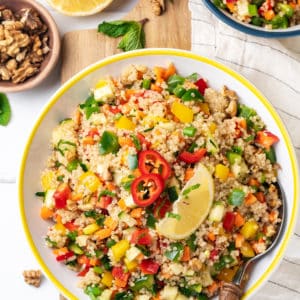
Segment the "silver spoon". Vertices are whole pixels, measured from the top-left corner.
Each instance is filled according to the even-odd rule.
[[[279,197],[282,202],[282,204],[279,210],[279,217],[281,218],[281,222],[277,231],[277,234],[272,243],[265,252],[255,256],[240,266],[232,281],[228,283],[226,281],[223,285],[220,291],[219,300],[236,300],[240,299],[243,294],[243,290],[245,285],[248,280],[249,276],[250,266],[256,261],[262,257],[266,255],[272,251],[280,240],[282,236],[286,221],[286,200],[284,192],[280,184],[277,182],[276,186],[278,190]]]

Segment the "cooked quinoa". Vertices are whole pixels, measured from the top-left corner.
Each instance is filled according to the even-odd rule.
[[[41,177],[42,192],[36,194],[43,197],[41,217],[50,224],[45,240],[54,253],[54,259],[72,269],[80,279],[78,285],[92,299],[206,299],[217,294],[222,282],[231,280],[242,262],[265,251],[271,243],[280,222],[279,211],[281,204],[276,184],[278,167],[273,146],[279,139],[269,131],[255,110],[240,103],[238,94],[225,86],[219,91],[210,88],[208,82],[196,73],[186,77],[181,77],[172,63],[166,68],[129,65],[119,77],[100,80],[85,101],[76,108],[72,118],[61,121],[52,132],[51,153]],[[200,226],[185,239],[173,240],[157,233],[156,225],[161,219],[185,217],[172,214],[172,209],[187,181],[191,178],[198,163],[204,165],[212,175],[214,186],[214,200],[208,216]]]

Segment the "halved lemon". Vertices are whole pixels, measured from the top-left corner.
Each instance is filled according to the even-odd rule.
[[[110,4],[113,0],[47,0],[50,5],[55,9],[63,14],[73,16],[85,16],[95,14],[101,11]]]
[[[199,163],[196,168],[193,176],[186,184],[180,193],[178,200],[174,203],[172,212],[168,213],[157,225],[156,230],[162,235],[169,238],[178,240],[186,238],[194,232],[208,216],[209,211],[210,211],[214,196],[214,186],[213,179],[206,167]]]

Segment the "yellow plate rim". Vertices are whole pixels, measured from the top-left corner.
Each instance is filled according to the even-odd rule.
[[[67,81],[51,98],[42,111],[32,129],[26,144],[23,154],[19,171],[18,183],[19,206],[22,223],[28,243],[35,257],[46,275],[65,296],[70,299],[78,299],[56,279],[55,275],[50,271],[39,254],[33,240],[26,220],[23,191],[24,185],[24,175],[28,153],[33,139],[41,123],[52,107],[66,91],[87,75],[98,69],[102,68],[112,63],[130,58],[153,55],[174,56],[184,57],[202,62],[212,66],[226,73],[242,84],[255,95],[268,111],[276,123],[284,139],[285,144],[287,148],[291,162],[293,178],[293,191],[294,196],[291,216],[288,227],[277,254],[272,261],[269,266],[262,275],[246,292],[243,297],[244,300],[254,293],[270,275],[278,265],[283,255],[292,234],[295,223],[298,210],[299,184],[299,177],[298,166],[294,149],[289,135],[282,121],[272,105],[253,84],[249,82],[246,78],[232,70],[228,67],[218,62],[213,60],[188,51],[176,49],[162,48],[150,48],[148,49],[138,50],[111,56],[87,67]]]

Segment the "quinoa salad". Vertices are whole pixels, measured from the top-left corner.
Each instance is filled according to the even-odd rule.
[[[241,103],[236,92],[225,86],[219,91],[209,87],[209,79],[204,79],[196,72],[184,78],[172,63],[167,66],[150,68],[143,65],[130,65],[123,70],[118,78],[100,79],[87,97],[75,110],[70,118],[62,120],[52,132],[51,153],[47,161],[47,167],[41,172],[41,190],[35,194],[42,199],[40,217],[50,225],[45,235],[45,243],[53,253],[53,260],[73,270],[78,279],[78,288],[84,289],[87,299],[112,300],[125,299],[156,300],[207,299],[217,295],[223,283],[231,281],[241,264],[266,250],[276,235],[280,219],[281,202],[277,185],[277,173],[280,167],[276,162],[274,146],[280,139],[268,130],[263,121],[254,109]],[[197,208],[194,214],[189,209],[189,204]]]
[[[240,21],[257,26],[262,27],[269,29],[283,29],[300,24],[300,4],[299,0],[293,0],[289,1],[283,0],[213,0],[213,3],[219,8],[231,14],[235,18]]]

